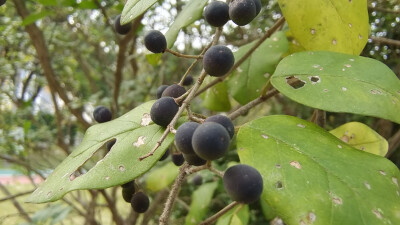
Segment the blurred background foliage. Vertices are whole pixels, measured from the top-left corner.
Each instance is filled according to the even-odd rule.
[[[188,0],[161,0],[140,18],[134,21],[134,29],[126,36],[117,35],[113,28],[113,20],[123,10],[124,0],[9,0],[0,9],[0,168],[12,169],[33,178],[38,175],[44,177],[69,154],[80,141],[86,128],[93,124],[92,111],[97,105],[104,105],[112,109],[114,117],[118,117],[142,103],[155,98],[156,88],[162,84],[172,84],[178,82],[190,64],[191,60],[181,59],[165,54],[157,61],[149,61],[150,53],[143,47],[143,36],[146,31],[156,29],[164,33]],[[23,203],[24,197],[7,199],[7,196],[29,191],[37,185],[33,179],[29,185],[1,185],[0,200],[0,224],[18,224],[24,222],[31,224],[132,224],[137,218],[121,200],[119,188],[102,191],[78,191],[67,196],[62,202],[46,205],[27,205]],[[368,1],[371,29],[369,41],[361,55],[377,59],[388,65],[399,77],[400,73],[400,1],[396,0]],[[264,11],[250,24],[240,28],[230,21],[223,29],[222,42],[234,50],[258,38],[282,15],[276,0],[262,0]],[[313,110],[279,95],[272,100],[259,106],[234,122],[240,124],[266,114],[288,114],[310,120]],[[187,54],[199,54],[204,46],[210,41],[215,30],[202,19],[185,28],[180,32],[174,49]],[[327,112],[327,129],[332,129],[352,120],[365,123],[389,140],[399,130],[400,126],[389,121],[368,117]],[[186,184],[181,192],[182,204],[177,204],[174,216],[180,225],[186,213],[191,194],[196,187]],[[218,186],[216,192],[223,197],[213,199],[211,211],[216,211],[230,200]],[[250,206],[250,224],[261,224],[265,219],[258,207]],[[192,106],[194,111],[208,115],[216,113],[202,107],[199,97]],[[153,201],[165,199],[165,191],[152,194]],[[391,160],[400,166],[400,150],[392,155]],[[198,64],[191,75],[197,77],[202,67]],[[233,109],[239,104],[231,98]],[[237,160],[237,156],[233,155],[230,160]],[[288,41],[295,43],[289,35]],[[224,165],[228,159],[218,164]],[[150,221],[158,221],[152,216]],[[145,214],[142,220],[147,221]]]

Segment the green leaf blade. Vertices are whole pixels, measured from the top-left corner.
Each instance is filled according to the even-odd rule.
[[[368,58],[339,53],[329,52],[300,52],[286,57],[279,64],[271,80],[272,85],[280,91],[281,93],[295,101],[308,106],[333,112],[345,112],[378,117],[387,119],[396,122],[400,124],[400,81],[392,71],[385,65],[378,61]],[[294,87],[288,83],[290,77],[298,79],[303,83],[303,87]]]
[[[197,190],[193,192],[192,197],[192,201],[191,203],[189,212],[185,220],[185,225],[196,225],[200,223],[204,218],[207,212],[214,193],[219,183],[215,182],[211,182],[213,183],[207,183],[200,186]]]
[[[175,166],[171,161],[163,166],[154,170],[149,173],[146,179],[146,188],[151,191],[154,192],[159,191],[167,187],[174,181],[177,176],[179,172],[177,166]]]
[[[151,122],[149,112],[154,101],[150,101],[139,106],[122,116],[112,121],[91,126],[87,131],[82,142],[53,172],[39,188],[29,197],[28,202],[39,203],[54,201],[60,199],[67,193],[73,190],[84,189],[101,189],[122,184],[127,182],[145,173],[156,164],[174,139],[172,134],[167,137],[161,146],[157,150],[154,155],[139,162],[139,157],[146,154],[152,149],[163,134],[164,129],[157,125]],[[104,158],[100,160],[87,172],[79,176],[74,177],[75,172],[87,161],[104,145],[109,141],[116,138],[116,142]]]
[[[372,224],[395,224],[400,223],[400,189],[398,183],[400,176],[399,169],[387,159],[357,150],[346,144],[316,125],[294,117],[286,116],[269,116],[252,121],[245,125],[239,130],[237,142],[239,156],[242,163],[248,164],[259,170],[263,177],[264,183],[264,189],[262,197],[288,225],[301,224]]]
[[[133,20],[145,12],[153,5],[158,1],[156,0],[128,0],[123,9],[121,16],[121,24],[123,25]]]

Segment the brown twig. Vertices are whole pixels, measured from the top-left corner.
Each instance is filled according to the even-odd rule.
[[[223,215],[240,203],[239,203],[235,201],[231,203],[212,216],[200,223],[199,225],[209,225],[211,224]]]
[[[178,57],[185,58],[196,59],[200,59],[204,56],[200,55],[188,55],[182,54],[180,53],[167,48],[165,51],[174,55]]]
[[[396,46],[400,46],[400,41],[398,40],[391,39],[380,37],[370,37],[370,38],[373,42],[385,44],[390,45]]]
[[[368,10],[373,11],[378,11],[388,13],[400,14],[400,11],[399,10],[385,9],[387,8],[377,7],[368,6]]]
[[[385,157],[388,158],[390,158],[392,156],[396,149],[398,149],[400,146],[400,130],[399,130],[389,139],[388,143],[389,141],[389,149]]]
[[[13,198],[11,198],[11,200],[14,206],[19,212],[24,219],[28,222],[32,223],[32,220],[19,203],[18,201],[17,201]],[[10,196],[11,194],[5,186],[0,182],[0,189],[5,195]]]
[[[9,196],[0,199],[0,202],[6,201],[12,199],[22,196],[29,194],[30,194],[35,190],[29,190],[31,191],[22,192],[17,194],[11,195],[7,195]]]
[[[228,71],[226,75],[217,78],[211,82],[203,86],[203,88],[199,90],[196,94],[196,96],[198,96],[209,88],[223,81],[246,60],[263,42],[278,30],[281,25],[285,22],[285,18],[283,17],[282,17],[260,38],[244,56],[234,64],[232,68]]]

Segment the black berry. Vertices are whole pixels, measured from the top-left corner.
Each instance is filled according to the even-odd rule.
[[[223,115],[214,115],[209,117],[204,121],[207,122],[215,122],[223,126],[227,131],[231,139],[233,138],[235,130],[234,126],[231,120],[227,117]]]
[[[219,1],[215,1],[208,4],[203,13],[203,15],[205,19],[211,26],[218,27],[222,26],[230,19],[229,16],[229,7],[227,3]]]
[[[162,94],[164,91],[168,86],[169,85],[162,85],[158,87],[157,90],[156,94],[157,98],[157,99],[161,98]]]
[[[121,15],[118,15],[115,20],[114,25],[116,32],[122,35],[128,34],[131,29],[132,25],[131,23],[126,23],[128,24],[121,25],[120,21],[121,17]]]
[[[206,164],[207,161],[201,158],[195,154],[183,154],[183,156],[186,162],[188,162],[189,165],[198,166],[200,166]]]
[[[194,152],[200,157],[206,160],[214,160],[220,158],[225,155],[228,149],[230,141],[230,137],[226,129],[221,125],[217,123],[213,122],[206,122],[197,128],[193,134],[192,140],[192,144]]]
[[[229,15],[232,21],[236,24],[240,26],[241,26],[245,25],[249,23],[255,18],[257,14],[256,13],[257,10],[255,2],[252,0],[233,0],[229,5]]]
[[[253,0],[255,4],[256,8],[256,15],[258,15],[260,13],[262,5],[261,6],[261,1],[259,0]]]
[[[155,102],[152,107],[150,113],[151,118],[153,122],[163,127],[167,127],[168,125],[172,120],[177,112],[178,112],[179,108],[175,101],[172,97],[162,97]]]
[[[195,154],[195,153],[192,146],[192,137],[195,130],[201,125],[195,122],[186,122],[180,126],[177,130],[175,136],[175,143],[178,150],[183,153],[188,154]]]
[[[160,161],[162,161],[166,159],[169,155],[169,150],[168,148],[159,160]]]
[[[241,164],[240,165],[236,165],[229,168],[225,172],[223,177],[223,181],[224,187],[229,196],[234,200],[246,204],[254,202],[258,200],[263,190],[263,182],[261,174],[254,168],[250,166]]]
[[[166,50],[167,46],[166,38],[165,37],[161,32],[156,30],[152,30],[152,31],[147,32],[144,38],[144,43],[147,49],[152,52],[155,53],[162,53]]]
[[[129,203],[130,203],[133,196],[135,192],[135,188],[133,182],[131,186],[127,186],[124,188],[122,188],[122,196],[124,200],[125,201]]]
[[[142,192],[136,192],[132,197],[131,201],[131,205],[134,211],[138,213],[142,213],[146,212],[149,207],[150,203],[148,196]]]
[[[112,115],[110,110],[107,108],[103,106],[99,106],[97,107],[96,107],[93,113],[93,116],[95,120],[99,123],[107,122],[111,120],[112,119]]]
[[[186,89],[180,85],[174,84],[169,86],[163,91],[162,96],[162,97],[166,97],[168,96],[170,97],[177,98],[186,93]]]
[[[195,175],[192,180],[193,184],[197,186],[199,186],[203,183],[203,179],[201,175]]]
[[[184,162],[185,161],[183,156],[180,152],[179,154],[173,154],[171,155],[172,161],[176,166],[181,166]]]
[[[186,77],[185,78],[182,83],[182,85],[187,86],[192,85],[194,81],[193,77],[190,75],[189,75]]]
[[[0,0],[0,6],[4,5],[6,2],[6,0]]]
[[[133,188],[134,189],[135,188],[134,185],[135,180],[131,180],[133,181],[130,181],[126,183],[121,185],[122,188]]]
[[[204,55],[203,60],[203,65],[204,69],[209,75],[219,77],[225,75],[232,67],[235,61],[234,56],[231,50],[225,46],[220,45],[216,45],[208,49]]]

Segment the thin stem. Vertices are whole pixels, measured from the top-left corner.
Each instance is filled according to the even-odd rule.
[[[178,57],[185,58],[200,59],[204,56],[200,55],[188,55],[182,54],[180,53],[167,48],[165,51],[174,55]]]
[[[209,225],[211,224],[223,215],[240,203],[239,203],[235,201],[231,203],[212,216],[200,223],[199,225]]]
[[[187,175],[186,170],[191,166],[186,163],[184,163],[184,165],[180,167],[179,173],[177,178],[176,178],[168,197],[162,214],[161,215],[159,219],[159,225],[167,225],[169,224],[169,220],[172,210],[175,201],[179,193],[180,188],[184,180]]]
[[[234,64],[232,68],[228,71],[226,75],[219,77],[206,85],[196,93],[196,96],[198,96],[209,88],[215,85],[224,80],[235,70],[256,50],[263,42],[278,30],[280,26],[284,23],[285,19],[286,18],[282,17],[261,37],[245,55],[238,61]]]

